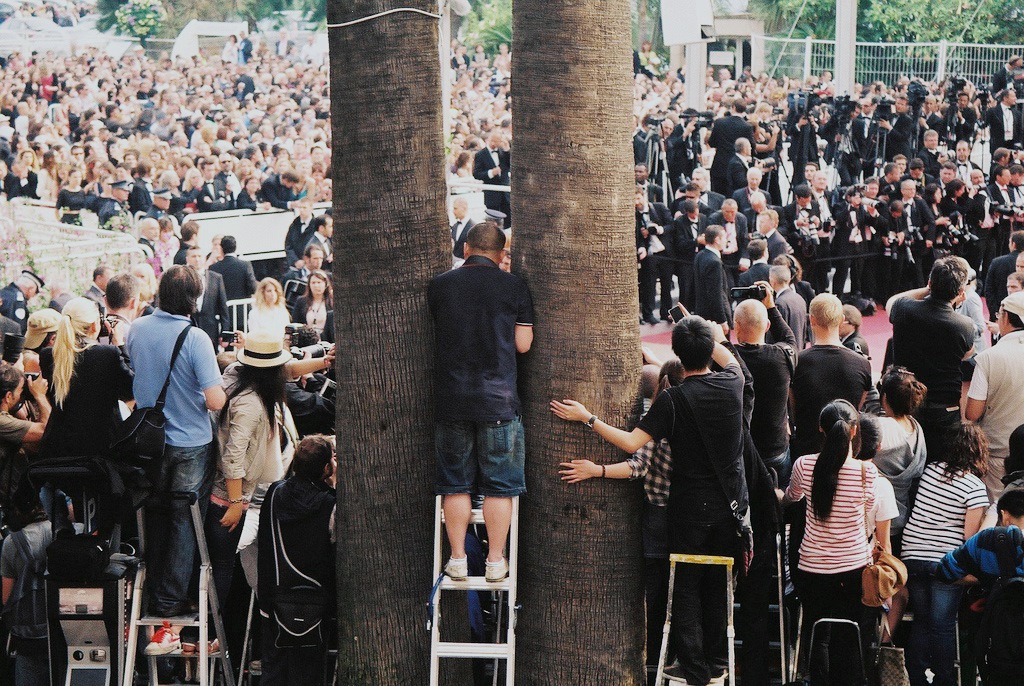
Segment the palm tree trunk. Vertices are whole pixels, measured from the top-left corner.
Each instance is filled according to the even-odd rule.
[[[637,484],[595,480],[571,487],[559,482],[558,463],[581,457],[608,464],[625,458],[583,426],[554,419],[548,408],[549,399],[569,397],[581,400],[604,420],[622,427],[636,412],[641,363],[634,230],[631,135],[632,127],[630,16],[628,0],[593,3],[540,0],[514,0],[514,148],[512,156],[513,260],[517,272],[527,279],[535,299],[535,342],[520,371],[527,444],[528,495],[523,500],[517,660],[518,682],[534,685],[599,684],[606,686],[643,684],[644,617],[640,525],[640,490]]]
[[[429,634],[424,630],[424,607],[431,582],[434,466],[432,420],[433,337],[425,290],[431,277],[452,266],[445,203],[444,160],[437,20],[417,14],[401,13],[330,31],[335,228],[333,269],[337,350],[337,449],[339,465],[337,540],[340,684],[381,686],[428,683]],[[332,0],[328,5],[329,23],[340,23],[371,15],[394,6],[381,0]],[[437,12],[435,0],[406,0],[403,5]]]

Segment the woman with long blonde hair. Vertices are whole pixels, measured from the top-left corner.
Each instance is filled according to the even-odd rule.
[[[248,332],[261,331],[269,331],[283,338],[286,325],[291,322],[291,316],[287,308],[281,284],[275,279],[268,277],[259,282],[253,297],[253,306],[248,314],[247,323]]]
[[[62,311],[52,349],[43,349],[40,354],[40,370],[50,383],[52,411],[39,452],[46,457],[107,455],[115,431],[122,421],[118,401],[132,399],[133,374],[122,346],[124,325],[111,327],[101,320],[97,303],[79,296],[69,301]],[[112,344],[101,344],[97,341],[102,331],[109,336]]]

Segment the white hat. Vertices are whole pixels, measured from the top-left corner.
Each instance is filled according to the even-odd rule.
[[[237,352],[237,359],[240,363],[250,366],[263,368],[280,366],[292,359],[291,353],[283,348],[283,337],[269,332],[259,331],[249,333],[246,337],[244,347]]]
[[[1015,314],[1022,319],[1024,319],[1024,292],[1017,292],[1008,295],[1007,297],[1002,300],[1001,306],[1004,311]]]

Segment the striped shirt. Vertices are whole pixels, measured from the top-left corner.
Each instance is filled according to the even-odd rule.
[[[964,543],[964,529],[965,517],[968,510],[987,507],[989,501],[983,480],[972,474],[960,474],[950,480],[943,471],[944,463],[932,463],[926,467],[920,480],[918,492],[903,538],[902,559],[911,559],[940,562],[945,554],[957,548]]]
[[[786,495],[789,500],[795,502],[806,496],[806,530],[800,549],[799,570],[819,574],[836,574],[864,568],[870,561],[870,552],[865,527],[865,506],[869,509],[873,507],[875,498],[875,482],[877,471],[873,464],[848,458],[840,469],[837,488],[830,516],[824,520],[819,520],[814,513],[812,496],[813,472],[818,454],[802,456],[796,461]]]

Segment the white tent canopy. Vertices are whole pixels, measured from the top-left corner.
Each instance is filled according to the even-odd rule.
[[[226,37],[233,35],[237,35],[249,27],[245,21],[235,22],[224,22],[191,20],[182,30],[174,42],[171,55],[172,59],[177,59],[181,57],[193,57],[199,53],[199,40],[200,36]]]

